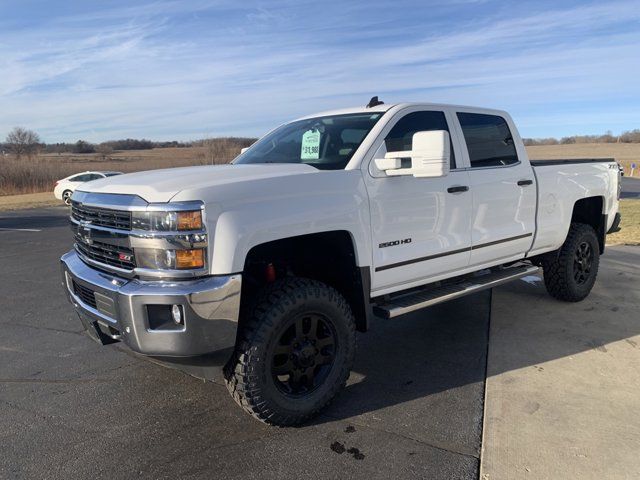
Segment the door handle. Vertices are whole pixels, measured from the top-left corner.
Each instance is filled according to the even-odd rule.
[[[467,186],[451,186],[453,187],[448,187],[447,190],[448,193],[456,193],[465,192],[469,190],[469,187]]]
[[[517,183],[518,186],[526,186],[531,185],[533,184],[533,180],[529,179],[525,179],[527,180],[519,180]]]

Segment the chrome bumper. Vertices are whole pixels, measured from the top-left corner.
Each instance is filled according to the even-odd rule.
[[[88,267],[79,257],[74,250],[61,257],[63,285],[82,322],[90,335],[103,344],[121,340],[133,350],[142,354],[164,356],[188,356],[205,354],[235,346],[240,303],[241,275],[217,276],[185,281],[142,281],[134,279],[125,279]],[[181,305],[184,322],[178,325],[165,318],[172,305]]]

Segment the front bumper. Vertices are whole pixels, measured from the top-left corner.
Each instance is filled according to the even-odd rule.
[[[240,304],[241,275],[216,276],[186,281],[143,281],[118,277],[87,266],[73,250],[61,257],[63,284],[69,298],[89,334],[95,339],[103,343],[122,341],[135,351],[147,355],[170,356],[188,356],[206,354],[235,346]],[[155,318],[157,312],[167,311],[173,305],[180,305],[184,315],[183,326],[160,321]]]

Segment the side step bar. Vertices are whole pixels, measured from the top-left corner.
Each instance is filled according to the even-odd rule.
[[[374,314],[380,317],[389,319],[440,303],[495,287],[526,276],[535,274],[540,270],[535,266],[519,266],[493,272],[466,279],[460,283],[452,284],[428,290],[422,290],[393,298],[386,303],[374,306]]]

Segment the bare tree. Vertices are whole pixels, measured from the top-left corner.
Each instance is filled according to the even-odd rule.
[[[233,137],[222,137],[218,138],[209,138],[193,142],[194,146],[204,147],[204,151],[201,156],[207,164],[224,164],[228,163],[240,154],[242,148],[252,145],[256,140],[255,138]]]
[[[227,150],[228,147],[226,143],[223,139],[205,139],[202,143],[205,148],[205,157],[206,163],[211,165],[218,164],[228,163],[230,159]]]
[[[40,146],[40,137],[36,132],[20,127],[16,127],[6,136],[6,143],[10,151],[19,159],[23,156],[31,158],[38,153]]]
[[[102,160],[107,160],[113,152],[113,148],[109,145],[105,143],[102,143],[96,147],[96,151]]]

